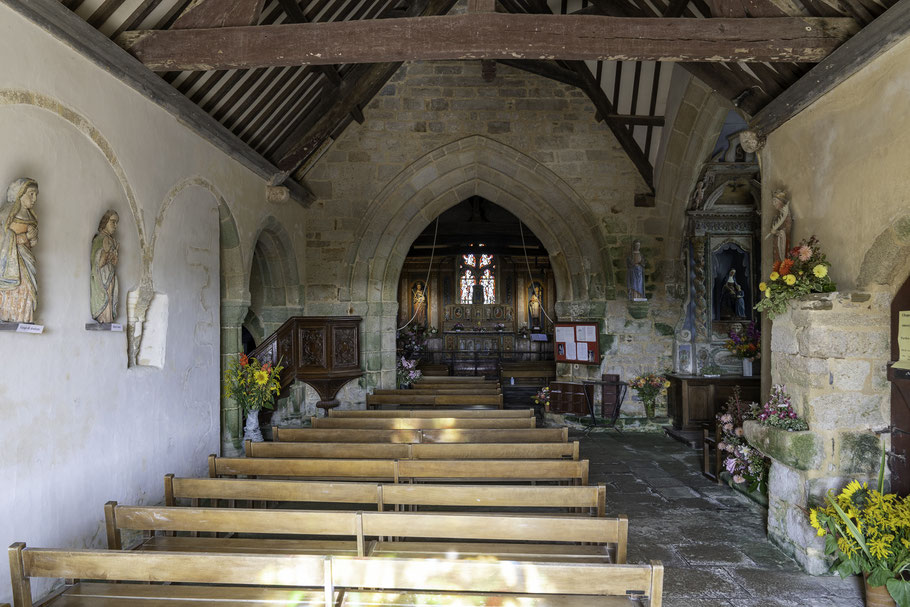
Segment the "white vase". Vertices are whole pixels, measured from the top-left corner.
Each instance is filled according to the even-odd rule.
[[[263,442],[264,440],[260,429],[258,416],[259,414],[259,410],[252,410],[248,412],[244,429],[244,438],[253,442]]]
[[[752,359],[746,358],[742,358],[743,376],[746,377],[751,377],[753,374],[753,363]]]

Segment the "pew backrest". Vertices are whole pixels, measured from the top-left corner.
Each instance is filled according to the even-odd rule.
[[[201,598],[226,602],[255,594],[256,588],[229,586],[241,580],[255,580],[269,587],[268,592],[276,602],[316,602],[320,595],[326,605],[335,604],[342,589],[351,600],[363,599],[378,592],[443,594],[452,592],[491,595],[531,594],[588,596],[593,606],[598,604],[597,597],[623,597],[649,599],[649,607],[662,607],[663,567],[658,561],[647,565],[626,565],[591,563],[534,563],[533,575],[514,575],[527,564],[510,561],[445,560],[434,564],[434,574],[415,577],[413,572],[427,566],[424,559],[383,558],[381,568],[371,557],[358,557],[276,554],[161,553],[139,551],[59,550],[26,547],[21,541],[9,548],[12,587],[16,607],[32,607],[30,578],[90,579],[111,582],[141,582],[137,584],[83,583],[87,594],[97,596],[99,603],[125,605],[147,604],[156,598],[183,607]],[[58,597],[65,603],[70,592],[79,593],[80,585],[68,585]],[[370,588],[367,594],[358,596],[358,588]],[[284,601],[279,595],[281,588],[288,588]],[[310,596],[299,588],[315,588]],[[485,604],[499,604],[502,599],[497,598]],[[137,601],[138,596],[150,597]]]
[[[321,418],[311,417],[311,427],[316,428],[386,429],[391,430],[465,429],[528,429],[536,427],[536,419],[532,417],[479,418],[405,418],[397,417],[393,418],[379,417],[374,418],[364,417],[327,417]]]
[[[572,459],[579,459],[580,446],[578,441],[567,443],[433,443],[419,444],[383,443],[372,444],[362,443],[268,442],[253,442],[247,439],[244,451],[247,457],[266,458],[378,459]]]
[[[447,418],[529,418],[534,416],[534,409],[391,409],[369,410],[346,410],[330,409],[327,417],[337,418]]]
[[[300,428],[284,428],[273,426],[273,440],[283,442],[301,442],[392,443],[513,443],[524,442],[534,443],[551,442],[568,442],[568,428],[491,429],[398,430],[364,429]]]
[[[548,486],[437,484],[383,484],[375,483],[300,481],[296,480],[207,478],[183,478],[168,474],[165,478],[165,506],[177,506],[179,500],[196,505],[205,500],[241,500],[275,502],[374,505],[378,511],[391,506],[424,506],[458,508],[495,508],[507,511],[523,508],[582,509],[600,517],[605,516],[606,487],[602,484],[595,486]]]
[[[381,395],[371,394],[366,395],[366,408],[372,408],[384,405],[435,407],[451,408],[456,407],[472,407],[483,406],[503,409],[503,398],[501,393],[491,394],[466,394],[418,394],[414,395],[408,394]]]

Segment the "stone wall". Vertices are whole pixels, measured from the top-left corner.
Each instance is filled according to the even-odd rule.
[[[501,65],[493,82],[483,82],[479,62],[406,63],[364,109],[365,123],[350,126],[305,176],[320,199],[308,213],[306,308],[308,314],[360,314],[364,316],[365,389],[394,382],[394,321],[397,311],[397,282],[409,243],[441,212],[471,195],[481,195],[518,216],[549,250],[557,285],[557,312],[562,319],[593,319],[604,322],[602,341],[607,362],[601,368],[560,364],[559,375],[570,378],[599,377],[601,372],[619,372],[626,378],[644,370],[660,370],[671,363],[672,332],[682,308],[675,261],[665,259],[665,236],[682,227],[670,222],[669,196],[659,199],[656,207],[634,207],[635,196],[649,190],[606,126],[594,120],[595,109],[581,90]],[[648,305],[631,310],[625,299],[626,256],[634,239],[641,239],[647,260]]]
[[[768,533],[772,540],[812,573],[822,575],[828,568],[823,555],[824,544],[809,525],[803,509],[822,503],[828,489],[838,490],[853,479],[876,480],[881,453],[880,433],[888,429],[890,413],[890,386],[885,379],[885,369],[890,357],[890,295],[885,292],[840,292],[815,295],[793,302],[786,313],[774,319],[771,341],[771,369],[773,382],[785,385],[797,413],[808,421],[809,431],[792,433],[749,423],[746,432],[748,441],[773,459],[769,483]]]

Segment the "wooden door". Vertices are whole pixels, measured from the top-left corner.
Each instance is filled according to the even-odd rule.
[[[889,461],[892,491],[903,496],[910,494],[910,371],[892,368],[889,364],[888,377],[891,382],[891,437],[892,443]],[[900,311],[910,311],[910,279],[908,279],[898,292],[892,302],[891,311],[891,361],[899,360],[900,355],[898,341]]]

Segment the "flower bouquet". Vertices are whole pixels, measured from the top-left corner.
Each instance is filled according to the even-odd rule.
[[[825,554],[834,559],[832,566],[842,577],[862,573],[866,579],[866,595],[878,594],[879,600],[886,599],[883,590],[901,607],[910,606],[910,582],[904,578],[910,568],[910,499],[883,493],[885,460],[883,451],[879,470],[878,489],[870,489],[866,483],[853,480],[835,496],[831,489],[825,497],[826,505],[811,509],[809,513],[810,523],[825,540]]]
[[[770,461],[757,449],[748,444],[744,436],[743,422],[755,418],[753,404],[742,401],[738,385],[726,403],[726,411],[716,417],[722,434],[717,447],[719,451],[726,453],[723,463],[724,469],[732,475],[732,480],[736,483],[747,483],[749,492],[758,490],[762,493],[767,493],[767,483]]]
[[[763,425],[775,427],[789,431],[804,431],[809,429],[806,421],[798,417],[791,404],[791,397],[785,390],[785,386],[778,384],[772,386],[769,399],[757,413],[756,419]]]
[[[270,362],[262,363],[256,358],[241,354],[239,358],[231,362],[224,374],[224,389],[226,394],[237,402],[242,412],[246,416],[245,435],[256,443],[263,440],[259,430],[258,413],[261,409],[274,409],[274,397],[281,391],[280,374],[283,368],[280,364],[272,366]]]
[[[732,353],[735,357],[743,359],[753,359],[760,358],[761,350],[761,346],[760,342],[761,336],[760,330],[756,326],[754,322],[750,322],[748,326],[744,328],[736,329],[731,329],[728,336],[729,338],[725,343],[725,348]]]
[[[659,395],[666,394],[666,389],[670,386],[670,382],[664,377],[660,375],[652,373],[638,375],[630,381],[629,385],[637,394],[639,398],[644,404],[647,418],[652,419],[655,415],[656,402]]]
[[[422,372],[416,368],[417,366],[417,359],[408,359],[403,356],[399,358],[397,368],[397,380],[399,386],[410,387],[412,383],[422,376]]]
[[[820,249],[817,239],[813,236],[809,240],[804,240],[790,250],[786,258],[774,264],[768,282],[759,283],[759,289],[764,293],[764,298],[754,306],[756,310],[767,311],[770,318],[782,314],[790,300],[810,293],[822,293],[836,291],[836,286],[828,275],[830,264]]]
[[[533,398],[535,404],[544,406],[545,411],[549,411],[550,399],[550,387],[543,387]]]

